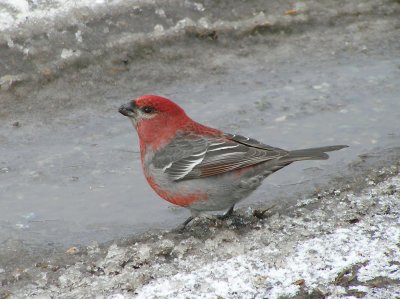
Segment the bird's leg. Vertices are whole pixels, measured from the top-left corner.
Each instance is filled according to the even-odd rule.
[[[187,227],[185,226],[190,223],[194,218],[195,217],[191,216],[187,218],[180,226],[182,226],[183,228]]]
[[[185,220],[182,224],[178,225],[178,227],[177,227],[172,231],[179,233],[183,233],[183,232],[185,229],[188,223],[189,224],[194,218],[195,217],[191,216]]]
[[[217,218],[221,220],[224,220],[232,216],[234,212],[234,206],[236,205],[232,205],[227,212],[222,215],[218,215]]]
[[[197,213],[196,213],[192,211],[192,215],[189,217],[181,224],[175,229],[173,230],[179,233],[182,233],[185,229],[188,224],[196,217],[197,217]]]
[[[277,205],[275,204],[270,207],[262,210],[259,210],[257,209],[253,211],[253,215],[259,219],[263,219],[268,217],[272,214],[266,212],[271,212],[271,210]]]

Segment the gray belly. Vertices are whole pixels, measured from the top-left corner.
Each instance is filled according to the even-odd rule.
[[[228,209],[233,205],[246,198],[261,185],[262,181],[271,173],[261,173],[250,175],[252,176],[247,175],[239,178],[235,178],[235,174],[231,174],[229,173],[205,179],[204,184],[206,186],[213,186],[208,189],[208,199],[203,201],[196,202],[191,205],[188,208],[194,211],[220,211]]]
[[[245,170],[241,170],[240,174],[236,171],[224,173],[219,175],[202,178],[193,179],[178,181],[171,181],[162,171],[152,168],[152,177],[154,177],[157,185],[171,193],[182,194],[207,194],[207,199],[194,202],[187,207],[193,212],[210,211],[221,211],[229,209],[233,205],[246,198],[255,190],[259,187],[264,179],[273,172],[265,164],[261,164],[256,167],[250,168]]]

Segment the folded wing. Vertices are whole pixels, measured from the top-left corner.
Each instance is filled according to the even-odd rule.
[[[190,134],[182,134],[175,139],[158,153],[153,160],[154,166],[160,169],[175,181],[206,177],[220,174],[286,156],[288,152],[284,150],[266,145],[261,143],[256,140],[238,135],[233,135],[227,134],[220,137],[212,137]]]

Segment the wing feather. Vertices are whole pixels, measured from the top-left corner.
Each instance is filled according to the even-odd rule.
[[[160,169],[175,181],[206,177],[212,176],[257,164],[285,156],[288,152],[278,148],[271,147],[261,143],[256,140],[238,135],[233,135],[227,134],[220,137],[195,135],[186,133],[176,137],[174,140],[155,155],[152,162],[155,167]]]

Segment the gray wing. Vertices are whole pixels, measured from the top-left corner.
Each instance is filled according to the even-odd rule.
[[[288,151],[275,147],[270,146],[262,143],[252,138],[246,137],[240,135],[234,134],[225,134],[225,136],[229,139],[242,144],[247,145],[247,146],[261,149],[277,153],[280,153],[284,155],[288,153]]]
[[[288,152],[281,149],[275,148],[261,143],[255,140],[238,135],[233,135],[227,134],[218,138],[214,137],[208,137],[197,135],[185,134],[178,137],[155,155],[152,162],[155,167],[160,169],[175,181],[212,176],[264,162],[285,156]]]

